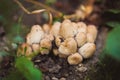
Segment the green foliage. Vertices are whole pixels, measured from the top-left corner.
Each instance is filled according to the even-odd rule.
[[[57,1],[55,0],[46,0],[46,4],[51,5],[49,4],[53,4]]]
[[[3,80],[23,80],[24,78],[22,74],[18,71],[14,69],[14,71],[11,71],[7,77],[3,78]]]
[[[26,79],[27,80],[41,80],[42,78],[42,73],[37,69],[36,69],[31,61],[24,57],[20,57],[16,59],[16,61],[15,65],[18,70],[19,71],[23,74]]]
[[[5,51],[0,51],[0,56],[7,56],[9,53]]]
[[[108,54],[112,55],[114,57],[119,60],[120,60],[120,27],[117,27],[115,28],[109,33],[107,38],[106,43],[105,49],[107,50]]]
[[[109,21],[111,22],[107,22],[106,24],[111,27],[120,27],[120,22],[114,21]]]
[[[118,9],[109,9],[108,12],[110,12],[114,14],[120,14],[120,10]]]

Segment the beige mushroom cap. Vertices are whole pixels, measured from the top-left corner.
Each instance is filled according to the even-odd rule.
[[[34,32],[43,31],[42,27],[39,25],[33,25],[31,29],[30,33]]]
[[[51,40],[49,41],[52,41],[54,40],[54,36],[51,34],[46,34],[45,33],[44,38]]]
[[[88,34],[87,32],[87,41],[90,42],[95,42],[95,40],[97,36],[97,28],[93,25],[88,25],[87,30]]]
[[[76,36],[75,38],[78,45],[78,47],[80,47],[86,43],[87,39],[87,37],[85,33],[81,32],[79,32]]]
[[[55,22],[52,27],[50,33],[55,36],[55,37],[59,35],[60,28],[61,24],[60,22]]]
[[[87,25],[83,22],[79,22],[77,23],[78,25],[78,32],[88,33],[87,32]]]
[[[76,52],[77,50],[77,44],[75,40],[73,39],[75,38],[68,38],[63,42],[62,42],[58,50],[59,50],[60,53],[65,55],[69,55]]]
[[[61,25],[60,30],[59,34],[60,32],[60,36],[62,36],[65,40],[67,38],[74,37],[74,36],[76,33],[76,28],[74,28],[70,20],[64,20]]]
[[[30,45],[34,43],[40,43],[40,41],[44,36],[44,32],[40,26],[38,25],[34,25],[31,30],[31,32],[27,35],[26,39],[26,43],[30,44]]]
[[[44,24],[43,27],[44,32],[47,34],[50,32],[50,26],[48,24]]]
[[[81,63],[83,60],[82,56],[78,53],[75,53],[73,54],[69,56],[68,56],[67,60],[70,65],[75,65]]]
[[[84,58],[90,58],[94,53],[96,49],[96,47],[94,43],[88,43],[84,44],[80,49],[79,47],[79,52],[83,57]]]
[[[57,36],[56,38],[55,36],[55,43],[58,48],[61,44],[62,42],[62,37],[61,36]]]
[[[45,38],[43,39],[42,39],[40,43],[40,47],[47,48],[47,49],[51,49],[52,48],[52,44],[50,40]]]

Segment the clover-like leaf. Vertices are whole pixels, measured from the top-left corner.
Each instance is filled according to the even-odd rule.
[[[106,42],[106,46],[105,47],[108,53],[117,59],[119,59],[120,61],[120,27],[117,27],[113,29],[108,35]]]
[[[111,27],[120,27],[120,22],[114,21],[109,21],[111,22],[107,22],[106,24]]]
[[[15,62],[16,68],[19,69],[17,70],[21,72],[26,79],[27,80],[41,80],[42,78],[42,73],[41,73],[39,69],[38,71],[38,69],[34,67],[33,63],[25,57],[18,57],[16,60],[16,64]]]

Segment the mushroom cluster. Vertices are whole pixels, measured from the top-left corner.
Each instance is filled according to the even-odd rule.
[[[26,51],[22,53],[26,53],[26,56],[28,56],[32,54],[32,52],[41,53],[42,55],[45,54],[49,54],[50,50],[52,50],[54,54],[54,55],[58,56],[62,58],[67,58],[68,63],[71,65],[75,65],[81,63],[83,60],[84,59],[90,58],[94,53],[96,49],[95,42],[94,44],[97,35],[97,31],[96,26],[92,25],[87,25],[83,22],[79,22],[75,23],[76,22],[71,22],[71,21],[67,19],[62,22],[63,23],[59,22],[55,22],[51,27],[45,23],[42,27],[38,25],[34,25],[31,30],[29,34],[27,35],[26,39],[26,43],[23,43],[22,46],[22,52],[25,47],[26,47]],[[52,44],[53,41],[56,44]],[[54,45],[56,46],[53,46]]]

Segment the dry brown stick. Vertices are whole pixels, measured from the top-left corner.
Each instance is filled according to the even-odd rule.
[[[20,7],[22,10],[28,14],[37,14],[43,12],[48,12],[49,16],[49,25],[51,25],[53,21],[52,16],[52,15],[49,11],[45,9],[35,10],[31,12],[26,9],[18,0],[14,0]]]
[[[56,14],[58,18],[59,17],[62,17],[62,13],[48,6],[41,3],[37,1],[31,0],[24,0],[26,1],[34,4],[37,5],[41,6],[43,8],[47,9],[48,11],[52,11],[51,12]]]

